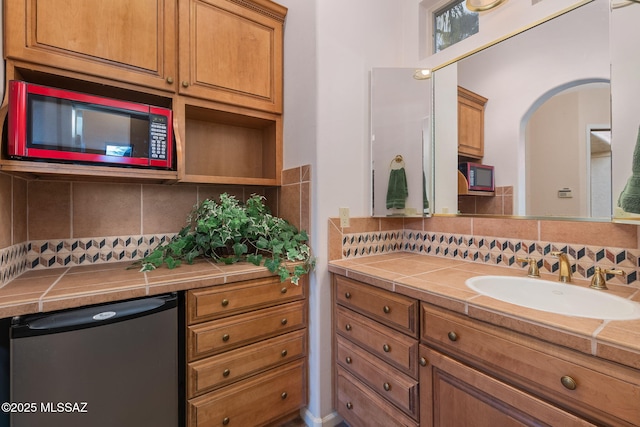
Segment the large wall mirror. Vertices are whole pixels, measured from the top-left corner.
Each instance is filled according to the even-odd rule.
[[[611,115],[609,33],[609,0],[595,0],[457,61],[434,72],[435,92],[450,102],[441,106],[436,95],[435,112],[436,146],[441,153],[448,149],[456,153],[445,153],[443,161],[436,160],[437,168],[455,169],[455,178],[437,183],[436,207],[450,212],[453,205],[460,214],[507,215],[543,217],[600,218],[609,220],[612,214],[611,177]],[[463,136],[455,132],[447,139],[438,137],[440,128],[457,128],[458,115],[451,113],[452,105],[460,102],[457,95],[461,88],[485,98],[483,128],[477,125],[468,132],[483,132],[484,150],[480,155],[468,154],[458,149],[458,141]],[[443,188],[439,185],[458,181],[457,165],[444,163],[451,159],[486,164],[494,167],[495,191],[480,191],[462,195],[457,187]]]
[[[430,211],[436,214],[496,215],[634,221],[640,220],[640,147],[640,76],[640,50],[636,47],[640,36],[640,2],[626,0],[591,0],[555,17],[453,62],[437,68],[432,77],[433,103],[431,112],[433,143],[433,195]],[[459,156],[458,113],[461,87],[485,100],[483,125],[484,151],[480,157]],[[458,164],[461,160],[494,166],[496,192],[459,196]],[[376,114],[376,106],[372,103],[372,124]]]

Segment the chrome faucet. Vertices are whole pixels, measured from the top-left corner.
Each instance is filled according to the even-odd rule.
[[[559,251],[554,251],[549,254],[556,257],[559,259],[559,281],[565,283],[571,282],[572,268],[566,253]]]

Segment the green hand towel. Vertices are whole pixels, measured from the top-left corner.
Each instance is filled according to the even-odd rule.
[[[628,180],[618,199],[618,206],[622,208],[625,211],[631,213],[640,213],[640,130],[639,130],[632,160],[632,175]]]
[[[404,168],[397,169],[392,169],[390,173],[386,201],[386,208],[389,209],[393,208],[400,209],[405,208],[405,200],[408,195],[408,191],[406,175]]]

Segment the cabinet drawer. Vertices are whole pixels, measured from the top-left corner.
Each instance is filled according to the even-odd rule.
[[[351,427],[377,427],[410,426],[417,427],[417,423],[392,405],[380,397],[339,366],[337,366],[337,412],[348,422]]]
[[[423,322],[422,337],[426,343],[451,354],[509,383],[516,385],[542,397],[555,402],[588,419],[594,419],[608,425],[640,425],[640,381],[637,375],[629,369],[573,351],[526,337],[489,325],[483,325],[446,311],[423,305]],[[568,383],[575,380],[575,389],[566,388],[563,382]]]
[[[296,411],[306,404],[306,372],[304,360],[299,360],[257,376],[252,377],[216,391],[204,395],[189,401],[188,408],[188,427],[204,427],[228,425],[233,426],[261,426]]]
[[[413,337],[417,337],[418,331],[418,304],[417,300],[357,282],[339,275],[335,275],[336,299],[338,303],[361,313],[375,318],[381,322]]]
[[[277,306],[190,326],[189,325],[187,335],[188,361],[193,361],[202,357],[215,354],[295,330],[305,328],[307,321],[304,301]]]
[[[194,397],[271,368],[305,356],[307,352],[307,337],[306,330],[300,330],[234,350],[188,364],[188,398]]]
[[[246,311],[304,299],[306,295],[306,279],[301,279],[299,285],[294,285],[290,281],[280,282],[279,277],[269,277],[269,278],[240,283],[218,286],[202,289],[192,290],[187,293],[187,307],[188,325],[240,313]]]
[[[418,382],[385,363],[356,345],[343,338],[337,336],[337,362],[380,395],[393,403],[410,416],[416,419],[418,418]]]
[[[404,335],[400,334],[395,330],[380,324],[366,317],[342,307],[336,306],[336,323],[337,333],[358,344],[413,378],[417,377],[418,344],[416,340]]]

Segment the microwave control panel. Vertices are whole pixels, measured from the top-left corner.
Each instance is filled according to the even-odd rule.
[[[167,146],[168,134],[167,117],[159,115],[150,115],[150,135],[149,158],[155,160],[167,160]]]

